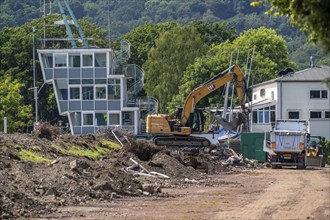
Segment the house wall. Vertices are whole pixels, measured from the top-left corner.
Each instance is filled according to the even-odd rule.
[[[318,135],[326,137],[326,139],[330,140],[330,118],[324,118],[324,111],[330,111],[330,105],[329,92],[327,87],[325,83],[319,82],[282,82],[282,89],[283,90],[282,97],[282,119],[289,119],[289,111],[299,111],[299,119],[309,121],[310,125],[310,131],[311,135]],[[328,98],[312,99],[310,97],[310,90],[326,90],[328,94],[327,95]],[[318,119],[310,118],[310,111],[322,111],[322,118]],[[280,102],[277,104],[280,105]]]
[[[253,88],[252,99],[252,111],[250,115],[251,122],[250,126],[250,130],[254,132],[260,132],[269,131],[271,126],[271,123],[257,123],[259,124],[253,123],[253,113],[253,109],[254,110],[270,106],[274,106],[275,105],[277,100],[278,100],[277,84],[278,83],[275,82],[264,85],[261,85],[257,87]],[[264,96],[262,96],[262,94],[261,90],[264,90]]]
[[[253,93],[252,97],[253,103],[258,103],[265,100],[277,100],[278,97],[277,92],[277,83],[276,82],[269,84],[265,85],[261,85],[260,87],[253,88]],[[261,94],[260,94],[263,89],[265,90],[265,96],[262,97]],[[274,95],[272,97],[272,91]]]
[[[279,80],[278,81],[265,85],[261,85],[254,88],[253,95],[257,95],[257,99],[253,99],[253,109],[261,108],[268,105],[272,105],[272,103],[266,100],[270,98],[271,91],[274,91],[276,108],[276,119],[289,119],[289,112],[299,112],[299,119],[309,121],[311,135],[323,136],[330,141],[330,118],[325,118],[325,112],[330,110],[330,93],[325,83],[319,82],[283,82]],[[311,99],[310,96],[310,90],[327,90],[327,98]],[[251,131],[269,131],[271,127],[270,124],[259,124],[251,123]],[[322,118],[310,118],[310,111],[322,111]],[[260,96],[260,90],[265,88],[265,96],[262,100]]]

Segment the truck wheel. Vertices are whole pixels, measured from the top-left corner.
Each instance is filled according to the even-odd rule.
[[[297,166],[297,169],[305,169],[307,167],[304,165],[302,166]]]
[[[327,159],[326,155],[323,154],[321,160],[321,167],[325,167],[325,162],[326,164]]]

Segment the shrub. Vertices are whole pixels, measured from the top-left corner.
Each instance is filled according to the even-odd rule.
[[[34,129],[34,133],[37,137],[41,138],[45,138],[51,140],[52,140],[53,136],[58,135],[59,133],[59,128],[57,126],[49,124],[48,122],[38,122],[35,127]]]

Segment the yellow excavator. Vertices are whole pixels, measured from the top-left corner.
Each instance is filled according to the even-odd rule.
[[[172,116],[164,114],[152,114],[147,116],[147,126],[146,133],[153,135],[153,140],[156,145],[167,146],[178,146],[201,147],[209,146],[211,143],[208,139],[202,136],[204,129],[204,123],[203,110],[201,109],[195,108],[198,102],[203,98],[220,88],[228,82],[233,80],[236,92],[242,112],[243,117],[239,117],[246,119],[249,111],[245,106],[246,94],[246,87],[244,75],[238,65],[234,64],[226,70],[210,79],[191,91],[185,101],[183,108],[178,109],[176,116]],[[222,123],[226,123],[227,127],[230,124],[222,119]],[[228,127],[237,127],[237,120],[235,125],[231,125]],[[240,120],[241,122],[245,120]]]

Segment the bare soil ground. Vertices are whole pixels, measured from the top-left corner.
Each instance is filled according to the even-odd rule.
[[[193,156],[187,155],[185,150],[158,148],[147,142],[137,142],[130,140],[125,143],[125,147],[115,150],[105,144],[104,139],[115,140],[112,136],[73,136],[69,135],[57,136],[51,139],[41,138],[31,135],[13,134],[11,135],[0,135],[0,219],[26,218],[33,219],[194,219],[330,219],[330,167],[301,170],[286,168],[274,170],[265,168],[241,157],[219,146],[212,149],[204,149]],[[21,159],[21,151],[28,151],[48,159],[51,163],[38,163]],[[95,158],[69,153],[78,149],[94,153],[108,149],[101,157]],[[141,165],[148,171],[154,171],[168,176],[168,179],[161,178],[136,172],[141,171]],[[131,159],[137,162],[140,166],[136,166]]]
[[[330,219],[330,166],[323,168],[309,168],[305,170],[299,170],[291,168],[285,168],[276,170],[268,169],[261,169],[236,173],[211,176],[209,182],[196,182],[185,187],[163,189],[169,196],[166,198],[144,197],[130,197],[120,198],[107,202],[100,202],[89,204],[85,206],[71,206],[60,208],[56,213],[44,217],[51,218],[59,218],[78,219],[83,217],[87,219],[263,219],[314,219],[321,220]]]

